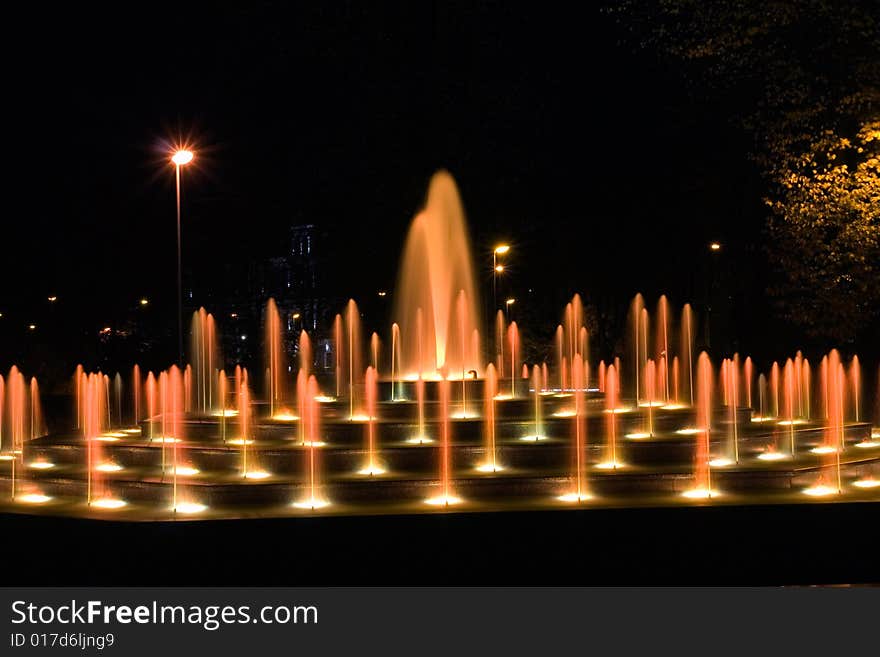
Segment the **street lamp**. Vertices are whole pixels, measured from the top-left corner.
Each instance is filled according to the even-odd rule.
[[[508,321],[510,321],[511,311],[511,309],[516,300],[514,299],[516,298],[508,298],[505,302],[506,309],[508,318]]]
[[[191,162],[195,155],[190,151],[186,149],[179,149],[172,154],[171,161],[175,166],[176,190],[177,230],[177,274],[178,318],[178,365],[183,368],[183,330],[182,307],[182,279],[181,256],[181,167]]]
[[[711,250],[716,252],[721,250],[721,244],[718,242],[711,242],[709,246],[710,250]]]
[[[511,246],[504,244],[495,247],[493,251],[493,261],[492,265],[493,269],[493,314],[497,307],[497,275],[504,272],[504,265],[498,263],[498,255],[504,255],[509,252]]]

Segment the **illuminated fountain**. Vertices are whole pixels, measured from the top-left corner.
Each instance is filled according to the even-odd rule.
[[[485,460],[476,468],[482,472],[497,472],[500,468],[497,459],[496,432],[497,428],[496,413],[496,397],[498,393],[498,382],[497,375],[494,365],[490,363],[486,369],[484,384],[485,416]]]
[[[617,452],[617,444],[618,422],[616,410],[619,406],[619,399],[620,389],[616,368],[612,365],[607,368],[605,379],[605,384],[606,425],[606,452],[604,460],[598,466],[607,469],[616,469],[622,466],[618,459]]]
[[[302,417],[305,429],[307,453],[305,474],[308,493],[306,497],[293,503],[294,508],[313,510],[326,507],[330,503],[320,494],[320,485],[318,457],[318,447],[323,444],[320,435],[320,404],[317,399],[321,395],[315,376],[311,375],[306,383],[304,410]]]
[[[51,501],[46,511],[94,516],[118,508],[117,518],[190,518],[212,508],[211,516],[245,517],[319,512],[333,501],[333,513],[432,512],[468,500],[467,510],[558,507],[558,501],[615,506],[666,505],[683,480],[692,480],[681,493],[698,504],[723,492],[738,503],[756,499],[808,503],[821,494],[875,499],[880,472],[880,437],[865,420],[872,412],[862,403],[873,377],[864,380],[858,357],[844,363],[836,350],[812,365],[801,351],[767,366],[739,356],[719,357],[717,370],[706,352],[694,355],[702,341],[691,305],[683,304],[680,317],[665,294],[647,304],[640,293],[633,298],[622,341],[602,330],[602,340],[590,345],[591,309],[577,293],[563,307],[556,331],[534,336],[501,309],[482,317],[462,207],[452,179],[443,172],[432,178],[425,206],[415,217],[407,237],[392,317],[373,317],[349,299],[329,325],[295,333],[274,300],[268,300],[264,317],[265,345],[255,373],[223,358],[214,317],[203,308],[193,314],[190,362],[142,375],[138,365],[123,373],[88,372],[77,366],[72,382],[73,430],[44,435],[39,385],[14,368],[0,382],[0,477],[20,507]],[[288,362],[287,347],[297,341],[298,362]],[[591,373],[591,347],[598,365]]]
[[[585,383],[587,376],[585,370],[585,365],[579,354],[574,354],[572,370],[572,385],[574,401],[574,414],[572,418],[573,425],[572,430],[573,440],[572,449],[573,453],[572,490],[559,497],[560,501],[571,502],[582,502],[591,498],[588,483],[586,478],[587,458],[585,449],[587,428],[585,420],[586,415],[585,400]]]
[[[377,383],[378,381],[376,368],[369,366],[366,371],[365,381],[366,393],[366,412],[368,418],[366,424],[366,442],[367,462],[358,473],[370,476],[382,474],[385,472],[377,457],[376,432],[375,424],[378,393]]]
[[[470,337],[477,329],[479,303],[474,274],[472,253],[463,209],[455,183],[448,173],[440,172],[432,176],[424,208],[414,218],[407,236],[401,261],[398,286],[395,295],[394,319],[401,328],[401,368],[411,374],[421,373],[424,378],[437,378],[441,371],[456,372],[480,371],[480,359],[468,342],[464,340],[455,354],[453,347],[455,331]],[[456,303],[461,292],[464,296],[464,312],[455,313]]]
[[[696,446],[694,464],[694,487],[685,491],[683,495],[688,498],[697,499],[709,499],[718,495],[717,491],[712,488],[711,442],[712,420],[712,402],[713,374],[711,361],[706,353],[702,352],[698,357],[697,368],[697,407]]]
[[[451,450],[450,417],[449,411],[450,405],[450,382],[444,378],[439,384],[440,402],[439,406],[440,410],[441,443],[439,452],[440,456],[439,463],[439,474],[441,494],[430,498],[426,501],[429,505],[440,506],[448,506],[460,503],[462,500],[453,493],[451,486],[452,477],[450,455]]]

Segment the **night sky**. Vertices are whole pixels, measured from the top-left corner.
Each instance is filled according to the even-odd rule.
[[[722,240],[728,260],[760,247],[763,216],[760,182],[748,157],[749,145],[723,108],[694,92],[684,73],[625,43],[622,27],[595,8],[573,15],[567,5],[504,3],[241,3],[241,7],[150,2],[135,13],[73,5],[7,16],[8,42],[3,46],[11,71],[6,98],[6,149],[15,166],[6,177],[4,263],[0,300],[7,333],[45,316],[47,294],[60,296],[50,320],[90,330],[131,309],[142,295],[152,299],[154,312],[174,308],[174,169],[166,162],[165,144],[182,136],[193,139],[199,167],[184,173],[184,260],[203,275],[223,260],[259,258],[280,251],[291,223],[315,223],[333,237],[335,270],[326,274],[342,295],[365,296],[393,286],[406,227],[421,203],[431,172],[444,167],[457,177],[479,257],[486,257],[499,239],[513,243],[510,272],[514,292],[532,289],[554,322],[573,291],[624,307],[636,291],[699,303],[709,240]],[[764,311],[756,297],[755,316],[740,317],[741,325],[753,324]],[[760,253],[745,268],[753,275],[764,267]],[[3,350],[3,367],[17,358]]]

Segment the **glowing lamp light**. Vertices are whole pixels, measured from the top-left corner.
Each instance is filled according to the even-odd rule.
[[[12,461],[14,457],[13,456],[12,454],[0,454],[0,461]]]
[[[177,506],[172,510],[175,512],[189,515],[201,513],[207,510],[207,506],[203,504],[194,502],[182,502],[177,504]]]
[[[636,432],[632,433],[628,433],[624,435],[628,439],[633,439],[637,440],[642,439],[646,439],[651,437],[651,434],[646,432]]]
[[[245,440],[242,438],[235,438],[227,441],[228,444],[235,445],[245,445],[245,444],[249,445],[254,443],[254,439],[249,439]]]
[[[358,470],[358,474],[366,476],[375,476],[385,474],[386,470],[379,466],[375,464],[367,464],[364,468]]]
[[[495,254],[501,255],[505,254],[510,250],[510,246],[505,244],[504,244],[497,246],[494,250]]]
[[[711,242],[709,246],[710,250],[716,252],[721,250],[721,244],[718,242]]]
[[[256,470],[252,471],[249,471],[244,474],[244,478],[254,480],[261,480],[269,478],[271,475],[269,472],[260,470]]]
[[[491,473],[498,472],[504,470],[504,469],[501,465],[489,463],[484,463],[479,465],[475,468],[478,472],[485,473]]]
[[[719,457],[709,461],[709,465],[712,467],[726,467],[734,464],[734,461],[728,458],[723,457]]]
[[[45,470],[50,469],[55,467],[54,463],[42,460],[38,460],[40,461],[35,461],[28,464],[28,467],[39,470]]]
[[[515,298],[508,298],[505,303],[508,307],[514,304],[515,304]]]
[[[880,480],[870,478],[862,479],[853,482],[853,486],[864,489],[870,489],[880,487]]]
[[[709,499],[718,496],[718,492],[714,490],[705,488],[694,488],[683,492],[682,496],[689,499]]]
[[[330,505],[330,502],[326,500],[312,497],[304,500],[292,503],[292,506],[299,509],[312,510],[324,508]]]
[[[188,164],[194,159],[194,155],[190,150],[182,149],[177,151],[172,155],[171,160],[176,166],[182,166]]]
[[[318,403],[331,403],[336,401],[335,397],[323,395],[319,395],[314,398]]]
[[[122,466],[115,463],[109,462],[105,462],[107,463],[102,463],[96,466],[95,469],[102,472],[118,472],[123,470]]]
[[[828,496],[830,495],[839,493],[838,489],[823,484],[820,484],[804,489],[803,493],[809,496],[816,497]]]
[[[119,509],[124,507],[128,504],[124,500],[113,498],[100,498],[102,499],[95,500],[91,502],[90,506],[97,508],[111,510]]]
[[[425,436],[413,436],[415,437],[408,438],[405,442],[408,444],[420,445],[433,443],[432,439]]]
[[[880,440],[875,440],[865,440],[855,444],[855,447],[865,449],[869,448],[880,447]],[[880,436],[877,437],[880,438]]]
[[[571,492],[573,493],[568,493],[558,496],[557,500],[568,503],[577,503],[590,500],[593,497],[585,493],[579,494],[575,492]]]
[[[701,432],[700,428],[691,427],[687,427],[678,430],[674,433],[681,435],[693,435]]]
[[[837,449],[831,446],[819,446],[811,449],[810,450],[811,453],[819,455],[830,454],[834,453],[838,451]]]
[[[296,421],[300,419],[298,416],[288,412],[280,412],[272,416],[272,420],[288,422]]]
[[[169,443],[177,443],[182,442],[178,439],[173,437],[167,437],[157,436],[159,437],[154,437],[149,441],[168,444]]]
[[[53,303],[57,301],[58,297],[54,295],[52,296],[47,297],[47,300],[51,303]]]
[[[460,498],[453,495],[441,495],[424,500],[426,504],[434,506],[450,506],[460,504],[463,500]]]
[[[760,454],[757,458],[764,461],[776,461],[783,460],[789,458],[789,455],[785,454],[781,452],[773,451],[767,451]]]
[[[625,467],[623,463],[611,460],[598,463],[595,467],[598,469],[607,470],[616,470]]]
[[[173,472],[180,476],[193,476],[199,474],[200,470],[196,468],[189,466],[182,466],[178,465]]]
[[[537,442],[541,441],[548,440],[548,437],[543,435],[537,434],[539,435],[529,435],[520,437],[521,441],[533,442]]]
[[[504,272],[504,268],[505,269],[503,265],[497,265],[496,267],[495,265],[495,270],[497,273],[501,273]]]
[[[304,441],[300,444],[304,447],[308,447],[309,448],[313,447],[318,448],[323,447],[327,445],[327,443],[323,441],[318,440],[316,441]]]
[[[141,306],[145,306],[149,304],[149,300],[146,298],[141,298],[139,301],[139,302]]]
[[[42,504],[50,501],[52,497],[39,493],[29,493],[20,496],[16,498],[16,501],[27,504]]]

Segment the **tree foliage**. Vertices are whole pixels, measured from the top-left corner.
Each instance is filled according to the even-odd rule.
[[[880,311],[880,222],[878,216],[877,126],[880,121],[880,11],[876,2],[845,0],[733,0],[722,2],[699,0],[619,0],[608,5],[605,10],[616,17],[635,47],[675,61],[694,90],[727,107],[731,118],[754,138],[751,155],[766,179],[768,254],[779,278],[769,286],[783,316],[815,335],[851,341]]]
[[[773,168],[774,189],[766,202],[771,211],[769,234],[772,238],[772,252],[782,274],[781,281],[770,290],[780,301],[785,316],[804,326],[812,334],[844,340],[851,338],[880,305],[880,121],[864,123],[851,139],[829,129],[816,137],[804,152],[785,154]]]

